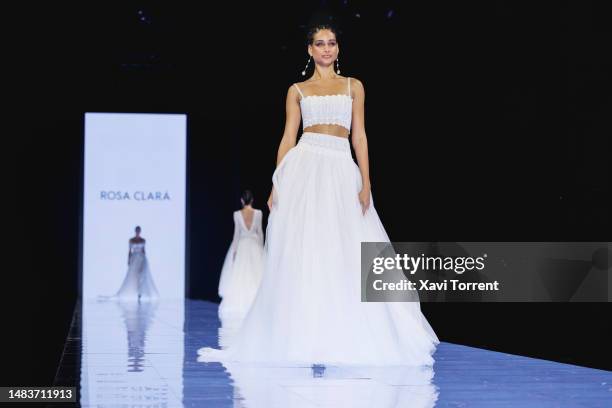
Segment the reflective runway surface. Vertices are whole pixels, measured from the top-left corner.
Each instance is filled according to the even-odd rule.
[[[205,363],[197,361],[197,349],[204,346],[218,346],[219,321],[217,317],[217,305],[209,302],[187,300],[178,302],[139,303],[119,303],[115,301],[87,302],[77,307],[56,380],[56,385],[76,385],[79,390],[78,399],[82,406],[109,407],[237,407],[261,408],[360,407],[366,408],[429,407],[612,407],[612,372],[592,369],[495,352],[442,342],[435,355],[436,363],[433,369],[406,367],[341,367],[316,365],[304,367],[267,367],[259,365]]]

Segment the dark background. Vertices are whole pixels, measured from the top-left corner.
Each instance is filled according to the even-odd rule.
[[[610,83],[612,31],[603,5],[585,0],[543,4],[494,1],[471,5],[438,3],[410,5],[397,1],[357,2],[352,1],[292,2],[282,5],[224,2],[197,8],[172,2],[123,1],[119,4],[33,5],[6,17],[16,26],[11,36],[18,52],[12,62],[21,75],[5,79],[20,90],[12,105],[17,107],[17,147],[9,149],[7,177],[15,208],[8,220],[18,245],[6,255],[19,262],[4,273],[18,280],[8,285],[3,317],[8,364],[3,366],[3,385],[51,385],[78,296],[79,228],[84,112],[187,112],[189,120],[189,297],[216,301],[218,274],[233,231],[231,212],[238,208],[240,190],[247,187],[255,191],[256,206],[265,210],[284,120],[284,104],[288,87],[299,80],[307,59],[304,28],[318,17],[339,25],[341,74],[361,79],[366,89],[366,119],[373,195],[378,212],[392,241],[609,241],[609,187]],[[611,370],[610,303],[425,304],[421,306],[441,340]]]

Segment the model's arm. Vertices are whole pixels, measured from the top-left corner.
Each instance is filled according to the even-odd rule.
[[[128,258],[128,265],[130,265],[131,255],[132,251],[131,250],[131,241],[129,241]]]
[[[370,204],[370,196],[371,186],[369,174],[369,167],[367,139],[365,130],[364,115],[364,107],[365,93],[363,85],[359,79],[351,78],[351,82],[353,93],[352,128],[352,143],[359,167],[362,179],[362,189],[359,194],[359,200],[362,206],[362,212],[365,213]]]
[[[263,216],[261,212],[259,212],[259,216],[257,217],[256,232],[257,238],[259,242],[263,245],[264,240],[262,226],[262,218]]]
[[[299,103],[299,94],[295,86],[292,84],[288,90],[286,100],[286,120],[283,135],[278,150],[276,164],[278,166],[287,152],[296,145],[297,135],[301,119],[301,113]],[[272,208],[272,198],[274,190],[274,185],[273,187],[268,200],[268,206],[271,211]]]
[[[239,238],[239,228],[236,216],[242,216],[241,214],[237,213],[233,213],[234,227],[234,232],[232,241],[230,247],[230,251],[233,260],[235,258],[237,245]]]

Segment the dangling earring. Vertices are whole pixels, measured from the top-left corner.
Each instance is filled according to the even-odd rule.
[[[313,56],[309,56],[309,58],[305,67],[303,71],[302,72],[302,76],[305,76],[306,75],[306,71],[310,62],[310,61],[312,57]]]
[[[337,69],[336,73],[339,74],[340,74],[339,63],[339,58],[337,58],[336,61],[337,65]]]

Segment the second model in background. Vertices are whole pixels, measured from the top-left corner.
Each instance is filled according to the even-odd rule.
[[[248,189],[242,193],[241,201],[243,208],[233,213],[234,227],[234,233],[232,242],[226,255],[221,274],[218,292],[222,299],[219,309],[219,317],[224,319],[241,320],[248,311],[259,287],[263,270],[264,254],[264,240],[262,228],[262,211],[252,207],[253,201],[253,194]]]

